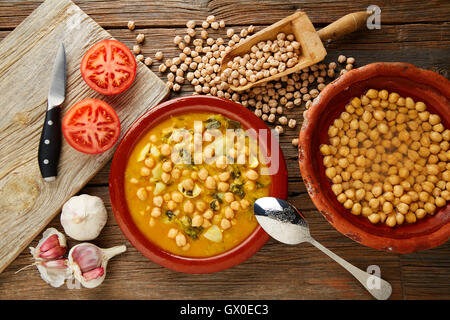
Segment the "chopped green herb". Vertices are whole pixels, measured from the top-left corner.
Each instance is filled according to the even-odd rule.
[[[231,173],[232,178],[235,179],[239,178],[241,175],[241,173],[239,167],[236,165],[232,165],[232,169],[233,171]]]
[[[185,234],[194,240],[197,240],[200,234],[203,230],[203,227],[192,227],[191,224],[192,219],[188,216],[184,216],[180,219],[179,219],[175,217],[175,221],[183,230]]]
[[[213,118],[209,118],[204,122],[206,122],[206,126],[205,124],[206,129],[219,129],[221,127],[221,123],[220,121]]]
[[[162,142],[163,141],[164,142],[168,142],[169,139],[172,134],[172,131],[170,131],[166,133],[161,137]]]
[[[221,205],[223,202],[223,198],[224,194],[222,193],[215,193],[212,195],[214,199],[216,199]]]
[[[212,200],[210,203],[210,207],[213,211],[217,211],[219,207],[219,201],[216,199]]]
[[[244,184],[243,182],[239,180],[236,183],[236,179],[235,182],[230,185],[230,190],[233,194],[237,195],[241,198],[244,198],[245,196],[245,192],[243,189]]]
[[[203,230],[203,227],[194,227],[191,226],[184,228],[184,231],[191,239],[196,240],[197,240],[200,234]]]
[[[175,215],[172,211],[168,210],[165,212],[165,213],[169,220],[169,221],[173,221],[172,220],[175,216]]]
[[[226,119],[226,125],[227,129],[237,129],[241,128],[241,123],[237,121],[229,119]]]

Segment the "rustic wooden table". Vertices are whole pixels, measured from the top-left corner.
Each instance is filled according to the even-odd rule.
[[[95,289],[70,290],[65,287],[54,289],[42,281],[37,271],[31,268],[18,274],[14,272],[32,261],[27,249],[0,275],[0,299],[370,299],[371,297],[350,274],[310,245],[286,246],[271,240],[257,253],[243,264],[219,273],[204,275],[189,275],[170,271],[148,260],[130,245],[119,229],[112,214],[108,191],[109,164],[89,182],[81,192],[99,196],[104,200],[109,212],[109,222],[95,243],[105,247],[126,243],[129,251],[110,262],[107,278],[103,285]],[[130,47],[134,44],[137,31],[146,35],[143,51],[147,56],[161,50],[169,57],[177,52],[172,43],[174,34],[183,34],[186,21],[191,19],[200,20],[211,14],[226,21],[227,25],[236,29],[252,24],[259,30],[299,9],[306,11],[316,27],[320,28],[351,11],[365,10],[373,1],[360,1],[356,7],[354,1],[342,0],[337,1],[231,0],[208,0],[122,1],[78,0],[77,4],[112,35]],[[357,67],[376,61],[403,61],[438,72],[448,78],[450,69],[450,1],[393,1],[382,0],[375,2],[381,7],[381,30],[364,30],[327,45],[328,56],[325,61],[334,61],[339,54],[355,57]],[[298,134],[299,124],[295,130],[289,130],[282,136],[281,141],[289,172],[289,198],[307,217],[314,237],[336,253],[362,269],[366,269],[369,265],[379,265],[382,276],[393,285],[392,299],[450,299],[450,242],[423,252],[401,255],[382,252],[361,246],[334,230],[316,210],[307,193],[299,173],[296,150],[289,142]],[[37,0],[22,0],[8,1],[0,0],[0,41],[42,2]],[[130,32],[126,27],[128,19],[136,21],[136,32]],[[302,109],[296,109],[292,115],[301,122]],[[61,230],[58,216],[49,225]],[[192,87],[185,85],[183,95],[191,93]],[[155,64],[151,69],[159,74]]]

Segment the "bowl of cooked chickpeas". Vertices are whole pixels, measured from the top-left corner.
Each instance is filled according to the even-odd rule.
[[[404,253],[427,249],[440,245],[450,237],[450,132],[450,82],[436,73],[403,63],[374,63],[349,72],[327,86],[313,104],[304,114],[305,119],[299,137],[299,162],[300,170],[310,196],[320,213],[340,232],[357,242],[370,247],[391,252]]]
[[[207,273],[219,271],[243,262],[260,249],[269,237],[258,224],[253,212],[253,204],[259,197],[272,196],[285,199],[287,195],[287,171],[282,152],[276,139],[265,124],[249,110],[234,102],[220,98],[204,96],[190,96],[171,100],[151,109],[135,122],[125,135],[115,153],[110,172],[110,194],[113,211],[119,226],[127,238],[142,254],[158,264],[176,271],[191,273]]]

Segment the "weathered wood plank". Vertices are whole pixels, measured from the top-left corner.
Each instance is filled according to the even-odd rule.
[[[103,99],[114,106],[121,120],[123,132],[148,108],[158,103],[167,96],[168,90],[162,81],[142,64],[139,64],[135,84],[121,95],[106,98],[90,89],[83,81],[79,69],[80,63],[87,47],[101,40],[111,38],[109,34],[71,2],[67,0],[48,0],[0,43],[0,103],[3,115],[0,119],[0,213],[0,273],[51,220],[58,212],[64,202],[81,189],[108,161],[114,153],[113,149],[95,157],[77,152],[63,141],[57,182],[45,183],[41,178],[37,161],[37,151],[46,109],[48,86],[51,76],[53,62],[60,42],[64,41],[67,54],[67,92],[63,110],[68,111],[67,107],[86,97]],[[79,28],[73,29],[70,23],[71,18],[76,16],[80,23]]]
[[[63,298],[80,299],[258,299],[371,299],[370,295],[363,289],[353,277],[315,248],[307,244],[296,246],[287,246],[271,240],[256,254],[245,263],[225,271],[206,275],[192,275],[177,273],[161,267],[148,260],[130,245],[117,226],[111,211],[107,187],[87,187],[82,191],[90,194],[100,196],[105,202],[109,215],[108,223],[98,239],[93,242],[100,246],[109,246],[126,244],[128,248],[127,252],[113,259],[108,266],[108,275],[103,285],[95,289],[70,290],[65,287],[55,290],[41,280],[36,269],[30,268],[18,274],[13,273],[31,262],[29,251],[25,250],[0,276],[0,297],[14,299],[59,299]],[[389,254],[360,246],[337,232],[328,224],[316,210],[304,212],[310,224],[312,234],[319,241],[350,262],[363,269],[372,263],[380,266],[383,277],[393,285],[393,299],[402,299],[402,294],[400,264],[398,255]],[[61,230],[58,216],[49,225]],[[70,245],[77,244],[70,239]],[[37,244],[38,238],[32,244]]]
[[[190,1],[174,0],[169,0],[161,2],[152,0],[138,1],[77,0],[74,2],[78,5],[103,27],[125,27],[128,20],[134,20],[141,27],[170,26],[184,26],[187,20],[191,19],[204,20],[208,14],[214,14],[220,19],[225,19],[227,24],[233,25],[260,24],[271,24],[291,14],[297,10],[303,10],[308,14],[313,23],[323,25],[331,22],[350,12],[364,10],[370,5],[375,4],[370,0],[360,1],[356,4],[351,0],[327,1],[306,0],[302,1],[267,0],[258,1],[246,0],[215,0],[211,1],[203,0]],[[391,24],[428,22],[432,23],[448,21],[448,13],[450,9],[450,3],[444,0],[436,1],[415,1],[401,0],[395,1],[383,0],[375,3],[382,9],[382,24]],[[39,0],[20,0],[14,1],[0,0],[0,29],[13,28],[35,9],[43,1]]]
[[[404,294],[405,299],[417,300],[426,299],[440,299],[445,300],[450,298],[450,246],[448,243],[436,248],[420,252],[400,256]]]

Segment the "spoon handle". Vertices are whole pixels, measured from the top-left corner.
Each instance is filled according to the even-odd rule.
[[[355,277],[366,289],[372,296],[379,300],[387,300],[390,296],[392,292],[392,288],[390,284],[386,281],[376,276],[363,271],[351,264],[334,253],[328,249],[312,238],[311,238],[309,242],[328,256],[334,260]],[[372,282],[367,280],[379,280],[379,286],[375,285],[374,287],[371,286]]]

